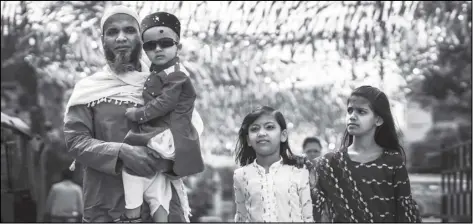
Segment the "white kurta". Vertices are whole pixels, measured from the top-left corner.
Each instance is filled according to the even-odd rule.
[[[307,169],[299,169],[293,166],[282,164],[282,160],[271,165],[269,169],[269,173],[265,173],[265,169],[261,166],[257,164],[256,161],[234,171],[234,183],[235,199],[237,209],[235,217],[235,222],[313,222],[312,205],[309,183],[309,173]]]

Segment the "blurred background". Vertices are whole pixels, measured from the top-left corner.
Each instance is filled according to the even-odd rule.
[[[233,156],[238,130],[245,115],[259,105],[269,105],[279,109],[287,118],[290,134],[289,141],[294,153],[302,154],[302,142],[306,137],[315,136],[321,138],[324,152],[338,149],[345,124],[346,98],[353,89],[361,85],[371,85],[381,88],[388,95],[406,152],[414,197],[427,221],[471,221],[471,62],[471,26],[472,14],[470,1],[348,1],[335,2],[325,1],[252,1],[193,2],[179,1],[126,2],[118,1],[51,1],[47,2],[13,1],[1,1],[1,94],[2,128],[1,157],[2,191],[2,222],[42,222],[44,213],[43,208],[47,195],[53,184],[61,181],[61,171],[69,166],[72,160],[66,153],[62,130],[64,108],[72,88],[78,80],[91,74],[105,64],[100,39],[99,21],[106,6],[121,4],[135,8],[141,17],[156,11],[165,11],[175,14],[181,20],[184,65],[189,72],[198,94],[195,108],[201,113],[205,128],[201,141],[206,167],[204,172],[186,179],[193,216],[191,221],[231,221],[235,213],[232,176],[236,166]],[[76,169],[74,179],[75,183],[82,184],[80,169]]]

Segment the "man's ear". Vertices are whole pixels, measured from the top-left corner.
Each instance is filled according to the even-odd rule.
[[[180,52],[182,49],[182,43],[178,43],[177,46],[177,48]]]

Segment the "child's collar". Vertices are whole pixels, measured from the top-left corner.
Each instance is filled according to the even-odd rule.
[[[171,60],[163,65],[159,65],[153,64],[150,66],[150,71],[153,72],[160,72],[178,63],[179,63],[179,57],[176,57]]]

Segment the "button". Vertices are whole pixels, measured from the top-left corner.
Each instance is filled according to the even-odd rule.
[[[140,118],[140,120],[143,120],[143,118]]]
[[[150,81],[150,78],[148,78],[147,81]]]
[[[146,86],[143,88],[146,89]]]

